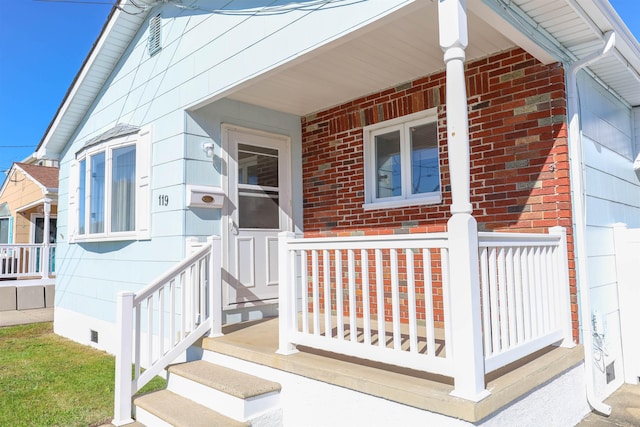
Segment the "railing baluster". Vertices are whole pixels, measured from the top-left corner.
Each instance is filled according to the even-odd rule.
[[[377,319],[378,327],[377,325],[378,343],[379,347],[386,347],[386,336],[385,313],[384,284],[382,250],[376,247],[375,252],[376,285],[377,305]]]
[[[547,278],[547,300],[549,301],[547,311],[547,315],[549,323],[547,325],[549,332],[557,327],[556,318],[556,305],[555,284],[553,270],[553,258],[551,254],[552,249],[549,245],[545,249],[545,259]]]
[[[537,327],[537,331],[536,335],[541,334],[545,332],[544,319],[544,306],[545,302],[543,298],[542,288],[543,286],[543,272],[541,262],[541,251],[540,247],[536,247],[535,252],[535,285],[536,293]]]
[[[516,315],[516,342],[519,344],[524,341],[524,313],[522,270],[521,253],[521,248],[516,248],[513,256],[514,272],[515,301]]]
[[[302,249],[300,262],[302,263],[301,272],[302,276],[301,285],[302,307],[302,330],[305,334],[309,334],[309,306],[308,273],[309,275],[308,266],[308,252]]]
[[[497,259],[497,248],[491,248],[489,251],[489,285],[491,320],[492,353],[499,352],[501,348],[500,331],[499,306],[498,297],[498,282]]]
[[[491,355],[493,353],[492,342],[491,307],[489,293],[489,276],[488,255],[488,251],[486,247],[482,247],[479,255],[480,261],[480,273],[481,293],[482,305],[483,327],[483,335],[485,356]]]
[[[206,312],[207,300],[207,294],[206,287],[207,289],[206,272],[208,263],[206,258],[202,258],[198,263],[199,267],[198,282],[196,286],[199,290],[198,294],[199,304],[199,315],[198,324],[204,323],[207,316]]]
[[[452,339],[453,330],[451,318],[451,308],[452,300],[451,296],[450,269],[449,253],[448,248],[441,248],[442,284],[443,305],[445,326],[445,346],[451,346],[446,349],[446,358],[451,360],[453,355],[453,337]]]
[[[312,291],[313,311],[312,315],[313,323],[313,335],[320,335],[320,317],[319,304],[318,263],[318,251],[313,249],[312,254]]]
[[[513,248],[506,248],[506,257],[505,261],[506,267],[506,276],[505,276],[507,291],[508,319],[509,342],[509,346],[514,346],[517,340],[516,311],[517,305],[516,307],[515,286],[514,273]]]
[[[342,252],[339,250],[335,250],[335,263],[336,295],[336,306],[337,328],[337,336],[339,340],[344,340],[345,336],[344,323],[344,310],[343,297],[344,299],[342,278],[343,274],[342,261]]]
[[[524,340],[526,341],[530,339],[532,335],[531,309],[532,305],[531,292],[531,286],[529,262],[529,258],[530,248],[525,247],[522,252],[521,257],[523,288],[523,302],[524,324]]]
[[[368,251],[364,249],[360,250],[361,258],[362,286],[363,314],[364,338],[364,342],[367,346],[371,344],[371,323],[370,308],[369,285]]]
[[[348,287],[349,299],[348,303],[349,311],[349,318],[350,340],[352,342],[358,342],[357,329],[357,318],[356,313],[357,307],[355,277],[355,255],[353,249],[348,249]]]
[[[425,320],[426,354],[435,356],[435,336],[433,300],[433,285],[431,255],[430,249],[424,248],[426,249],[422,249],[423,259],[424,290],[425,312]]]
[[[409,310],[409,338],[410,350],[413,354],[418,352],[417,326],[416,305],[415,275],[414,273],[414,254],[413,250],[409,248],[410,249],[405,249],[406,266],[407,274],[407,286]]]
[[[324,328],[325,329],[324,333],[326,337],[332,337],[331,304],[331,300],[330,259],[329,250],[323,250],[323,276],[324,298],[325,317]]]
[[[187,306],[187,287],[188,279],[186,271],[180,272],[180,282],[181,304],[181,313],[180,317],[181,323],[181,328],[180,332],[181,334],[180,339],[184,339],[186,337],[187,325],[187,312],[186,314]]]
[[[500,327],[501,349],[503,350],[509,347],[509,333],[508,329],[509,325],[508,320],[508,314],[507,288],[505,257],[505,251],[503,247],[498,250],[498,285],[499,303],[500,323]]]
[[[142,303],[138,303],[134,308],[135,323],[134,336],[134,358],[135,364],[134,373],[134,377],[136,381],[140,377],[141,371],[141,362],[142,358],[141,345],[142,339],[141,335],[142,313]]]
[[[153,311],[153,294],[147,298],[147,348],[148,352],[147,357],[147,366],[151,366],[153,361],[153,318],[154,320]]]
[[[401,349],[401,335],[400,312],[399,282],[398,277],[399,272],[398,269],[398,258],[397,249],[393,248],[390,249],[391,265],[391,274],[392,296],[392,308],[393,340],[393,347],[396,351]]]
[[[174,346],[176,342],[176,281],[175,277],[169,281],[169,287],[170,309],[170,314],[169,321],[170,319],[169,328],[169,343],[170,347]]]
[[[165,354],[164,348],[165,332],[165,317],[164,308],[165,304],[164,297],[164,287],[161,287],[158,291],[158,329],[159,351],[159,358]]]

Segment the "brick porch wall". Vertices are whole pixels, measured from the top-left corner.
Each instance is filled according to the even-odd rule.
[[[445,231],[451,202],[445,111],[445,73],[441,72],[390,88],[302,118],[304,226],[306,236],[430,232]],[[578,336],[577,312],[569,173],[564,73],[561,64],[544,65],[519,48],[466,64],[471,160],[471,200],[480,231],[505,231],[546,232],[549,227],[559,225],[567,228],[568,238],[574,336]],[[441,204],[364,211],[363,127],[434,107],[438,108],[439,145],[442,198]]]

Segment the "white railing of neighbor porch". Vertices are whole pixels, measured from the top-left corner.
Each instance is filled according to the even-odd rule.
[[[565,230],[561,227],[553,227],[548,234],[494,233],[479,233],[480,259],[480,275],[485,357],[485,371],[490,372],[563,339],[563,346],[572,346],[568,267]]]
[[[116,377],[114,416],[113,425],[120,426],[131,422],[131,400],[133,395],[205,334],[221,335],[222,315],[220,262],[221,259],[220,238],[215,237],[207,244],[138,293],[123,292],[118,295],[117,320],[120,341],[116,354]],[[132,364],[134,372],[132,380],[131,373]],[[147,370],[142,371],[143,365]]]
[[[452,337],[459,332],[452,325],[450,306],[455,303],[455,295],[450,295],[449,268],[456,268],[455,260],[449,260],[448,233],[297,239],[290,233],[281,233],[280,238],[280,354],[292,354],[299,345],[453,377],[465,369],[456,369]],[[572,345],[566,239],[565,230],[559,227],[551,229],[549,234],[479,233],[480,302],[485,352],[482,382],[485,374],[559,341],[566,346]]]
[[[55,244],[50,244],[46,246],[43,244],[0,244],[0,279],[13,278],[28,278],[40,277],[47,278],[55,272],[54,260],[55,262]],[[42,267],[47,265],[47,269]]]

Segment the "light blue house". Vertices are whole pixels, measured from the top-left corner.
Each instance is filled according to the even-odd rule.
[[[252,425],[375,425],[433,423],[440,425],[495,425],[549,418],[551,425],[572,425],[591,408],[607,412],[602,400],[625,381],[637,384],[640,371],[633,305],[640,301],[633,249],[640,226],[640,181],[633,165],[640,150],[640,46],[608,3],[602,0],[477,1],[441,0],[162,1],[119,0],[37,149],[37,156],[60,161],[56,264],[55,332],[118,355],[115,424],[130,422],[131,396],[151,377],[176,360],[197,359],[208,387],[178,379],[193,376],[174,366],[168,388],[191,401],[160,406],[181,408],[182,416],[202,410],[180,405],[207,405],[202,421],[213,411]],[[221,367],[252,375],[263,390],[241,404],[208,389],[227,388],[243,375],[217,371]],[[148,425],[172,425],[171,417],[138,399],[136,418]],[[129,381],[129,362],[137,366],[134,382]],[[210,379],[230,376],[217,388]]]

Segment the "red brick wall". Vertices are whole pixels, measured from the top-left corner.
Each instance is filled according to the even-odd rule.
[[[306,236],[445,231],[451,200],[445,114],[445,76],[442,72],[372,94],[306,117],[302,118],[304,226]],[[569,245],[574,327],[577,336],[577,311],[573,263],[571,210],[564,75],[561,64],[544,65],[518,48],[467,64],[466,71],[469,109],[471,162],[471,199],[480,231],[505,230],[535,232],[546,232],[549,227],[559,225],[567,228]],[[434,107],[438,107],[439,145],[442,193],[441,204],[365,211],[362,206],[364,202],[363,127]]]

